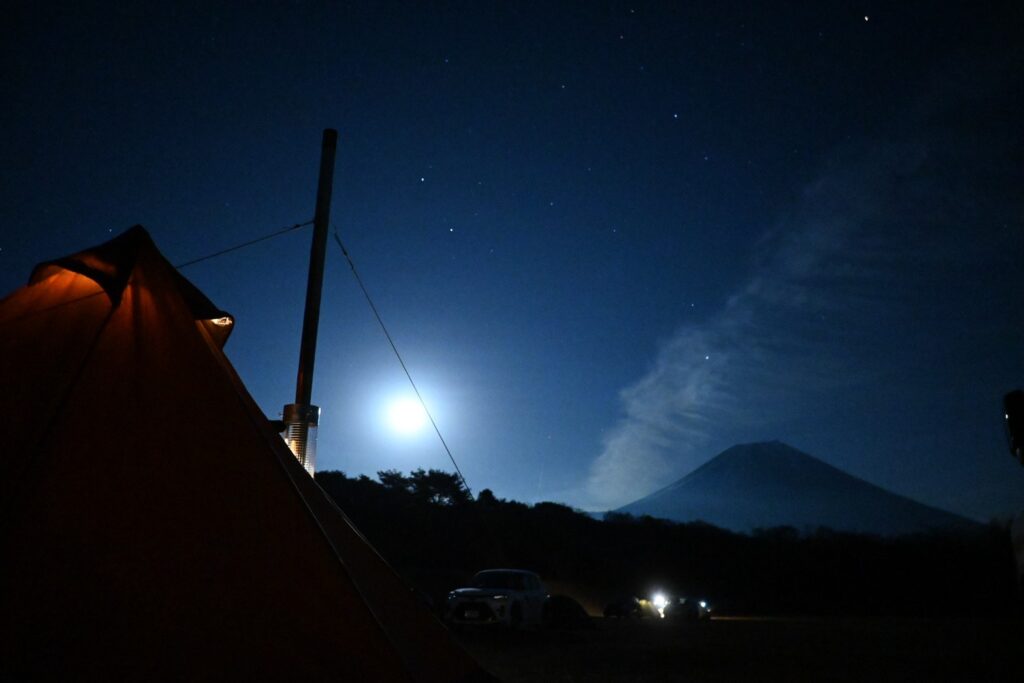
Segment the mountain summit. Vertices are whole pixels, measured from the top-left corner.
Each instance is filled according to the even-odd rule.
[[[803,531],[826,527],[836,530],[887,535],[895,535],[934,530],[964,529],[977,525],[973,521],[890,492],[845,472],[781,442],[774,441],[733,446],[673,484],[620,508],[616,512],[658,517],[680,522],[701,521],[735,531],[748,532],[756,528],[791,526]]]

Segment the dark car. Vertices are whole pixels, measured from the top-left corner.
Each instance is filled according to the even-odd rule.
[[[609,603],[605,608],[603,613],[606,618],[639,618],[645,616],[640,600],[633,596],[624,596]]]
[[[711,608],[707,601],[689,598],[676,598],[669,601],[663,611],[665,619],[675,619],[689,621],[698,621],[710,619],[711,615]]]
[[[550,595],[544,605],[543,614],[543,624],[546,629],[569,629],[592,628],[590,619],[582,605],[571,597],[563,595]]]

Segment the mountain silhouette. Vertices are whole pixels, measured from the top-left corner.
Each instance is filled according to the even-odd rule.
[[[615,510],[637,516],[646,515],[681,522],[701,521],[734,531],[747,532],[757,528],[789,526],[805,532],[825,527],[840,531],[890,535],[979,527],[978,523],[951,513],[916,502],[860,479],[781,442],[775,441],[733,446],[684,477],[666,487]]]

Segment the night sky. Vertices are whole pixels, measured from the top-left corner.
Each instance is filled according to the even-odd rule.
[[[1,24],[0,294],[24,285],[34,264],[104,241],[136,223],[145,225],[171,263],[181,263],[312,218],[322,129],[337,128],[340,136],[331,226],[340,232],[472,489],[528,502],[555,500],[594,511],[621,505],[671,482],[735,443],[778,439],[898,493],[982,520],[1024,510],[1024,470],[1008,455],[1000,397],[1024,383],[1024,14],[1019,3],[511,3],[103,3],[14,3]],[[334,242],[330,242],[313,396],[322,409],[318,468],[373,475],[378,469],[452,468],[434,433],[399,434],[386,423],[387,407],[412,392]],[[309,227],[182,270],[237,322],[226,351],[259,404],[274,419],[293,398],[310,236]]]

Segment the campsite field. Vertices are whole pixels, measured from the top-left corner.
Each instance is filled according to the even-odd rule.
[[[743,681],[1024,681],[1024,624],[1021,620],[823,619],[731,617],[698,624],[674,625],[649,620],[625,621],[595,618],[591,629],[520,633],[473,631],[457,634],[465,646],[489,671],[508,683],[551,681],[567,682],[656,681],[714,682]]]

